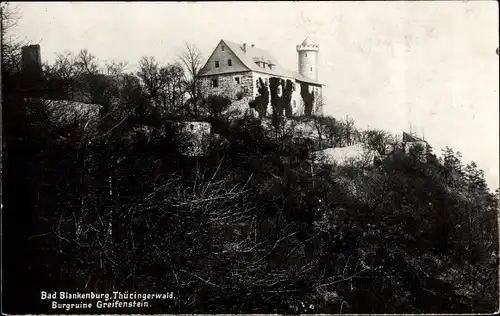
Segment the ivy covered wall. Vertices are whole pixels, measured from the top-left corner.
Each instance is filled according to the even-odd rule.
[[[314,104],[315,96],[313,91],[310,91],[311,85],[307,83],[302,82],[301,85],[301,94],[304,104],[304,114],[309,117],[312,113]]]
[[[249,104],[250,108],[256,110],[260,118],[262,118],[266,116],[267,107],[269,103],[269,89],[267,85],[262,79],[263,78],[258,78],[257,81],[257,88],[258,94],[255,98],[255,99],[250,101]]]
[[[306,83],[296,82],[292,79],[287,79],[280,77],[274,77],[263,74],[259,74],[257,78],[254,78],[256,94],[255,99],[249,102],[250,107],[258,112],[260,118],[270,115],[281,117],[290,117],[296,115],[305,115],[309,116],[316,112],[316,106],[320,99],[320,87]]]

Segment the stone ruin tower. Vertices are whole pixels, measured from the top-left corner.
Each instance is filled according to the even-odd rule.
[[[30,45],[22,47],[21,51],[22,73],[22,80],[21,84],[26,91],[26,93],[32,97],[40,97],[42,93],[41,87],[42,75],[42,66],[40,49],[40,45]]]
[[[22,54],[22,68],[24,73],[35,74],[41,72],[42,65],[41,60],[40,45],[31,45],[22,47],[21,56]]]
[[[298,71],[300,74],[305,76],[318,82],[318,57],[319,45],[313,44],[308,36],[301,44],[296,46],[298,54]]]

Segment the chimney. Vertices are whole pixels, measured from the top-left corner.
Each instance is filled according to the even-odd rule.
[[[247,48],[247,43],[243,43],[243,50],[246,54]]]

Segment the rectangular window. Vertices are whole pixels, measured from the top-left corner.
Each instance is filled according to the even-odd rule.
[[[296,108],[296,100],[293,100],[293,108]]]
[[[239,77],[235,77],[235,82],[238,84],[240,84],[240,78]]]
[[[224,51],[225,48],[223,44],[221,47],[222,52],[223,51]]]
[[[310,67],[310,71],[312,71],[312,67]]]
[[[215,68],[219,68],[219,61],[215,61]]]
[[[305,57],[307,57],[307,53],[305,53]]]
[[[228,66],[232,66],[232,60],[230,59],[228,59]]]
[[[217,88],[218,86],[218,80],[219,79],[215,78],[213,79],[212,80],[212,88]]]

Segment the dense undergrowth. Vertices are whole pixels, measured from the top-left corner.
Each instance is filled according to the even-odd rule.
[[[298,142],[283,144],[266,137],[256,119],[244,118],[225,127],[229,144],[227,148],[214,149],[211,156],[203,158],[182,158],[176,143],[161,135],[130,145],[114,135],[90,140],[76,128],[61,137],[62,130],[42,119],[27,115],[18,103],[4,103],[4,154],[3,192],[4,256],[17,258],[14,266],[5,265],[7,287],[14,303],[20,299],[38,301],[40,290],[174,292],[176,299],[154,302],[153,312],[300,312],[323,313],[490,312],[497,308],[497,196],[489,193],[479,170],[474,166],[463,167],[457,154],[449,149],[440,159],[430,159],[425,163],[403,152],[391,154],[379,167],[339,166],[310,166],[303,157],[309,149]]]
[[[122,313],[427,313],[493,312],[498,309],[498,190],[493,194],[488,190],[481,170],[473,163],[463,167],[460,154],[448,149],[438,158],[431,152],[404,151],[386,138],[387,134],[372,132],[361,135],[352,128],[353,122],[324,117],[312,117],[320,141],[306,139],[276,120],[276,133],[267,133],[258,119],[246,117],[229,122],[222,114],[227,102],[222,98],[213,97],[196,105],[196,119],[200,119],[205,106],[214,131],[228,140],[224,147],[215,142],[205,158],[182,157],[182,146],[170,113],[185,110],[177,92],[181,84],[175,80],[174,90],[147,90],[134,75],[107,76],[109,86],[90,95],[103,106],[96,133],[90,133],[77,123],[54,124],[45,102],[30,98],[5,66],[1,76],[4,86],[2,105],[3,116],[2,185],[3,308],[6,313],[62,313],[40,298],[40,291],[174,293],[175,299],[152,301],[150,309],[116,310]],[[309,164],[310,152],[327,145],[347,146],[362,141],[384,158],[376,164],[335,166]],[[123,137],[136,125],[149,123],[152,133],[131,142]],[[63,99],[75,82],[49,81],[52,93]],[[261,101],[252,104],[263,117],[270,96],[262,90]],[[154,107],[155,97],[164,110]],[[37,88],[44,95],[44,84]],[[281,106],[281,113],[290,111]]]

